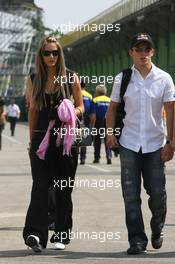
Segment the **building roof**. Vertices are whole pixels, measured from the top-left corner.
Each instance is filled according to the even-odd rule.
[[[83,24],[87,25],[86,24],[90,25],[97,24],[95,25],[106,24],[111,24],[121,20],[121,19],[130,15],[153,4],[162,1],[160,0],[131,0],[121,0],[120,2],[112,6],[99,14]],[[85,27],[87,28],[86,30],[78,30],[74,31],[62,36],[60,40],[63,46],[67,46],[73,44],[73,43],[91,35],[92,34],[94,34],[94,32],[87,30],[89,27]]]

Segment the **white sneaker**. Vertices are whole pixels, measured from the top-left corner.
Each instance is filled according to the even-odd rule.
[[[42,246],[40,243],[40,241],[39,237],[38,237],[34,235],[29,235],[26,240],[26,243],[28,246],[29,247],[36,253],[42,252],[43,247]]]
[[[64,244],[59,242],[55,242],[54,245],[54,249],[57,250],[64,250],[65,249],[65,245]]]

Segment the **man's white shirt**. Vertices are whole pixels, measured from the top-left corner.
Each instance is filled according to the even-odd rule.
[[[131,79],[123,98],[125,102],[125,110],[126,114],[124,120],[124,127],[119,141],[122,146],[137,152],[142,148],[142,153],[147,153],[155,151],[162,147],[165,143],[165,139],[163,123],[162,112],[163,103],[168,102],[175,101],[175,89],[173,81],[170,75],[166,72],[160,69],[153,64],[152,63],[152,68],[145,80],[133,65]],[[122,73],[119,73],[115,78],[115,80],[112,91],[111,96],[111,100],[114,102],[120,102],[120,87],[122,79]]]
[[[7,113],[9,117],[15,117],[19,118],[20,114],[20,110],[18,106],[19,105],[13,104],[14,105],[10,104],[7,108]]]

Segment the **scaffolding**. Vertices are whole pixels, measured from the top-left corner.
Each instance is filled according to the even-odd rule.
[[[42,10],[35,6],[32,0],[18,1],[20,0],[9,0],[4,1],[0,0],[0,96],[7,97],[19,97],[24,95],[25,91],[25,79],[33,65],[34,61],[34,49],[35,39],[37,34],[37,30],[34,24],[37,20],[42,14]]]

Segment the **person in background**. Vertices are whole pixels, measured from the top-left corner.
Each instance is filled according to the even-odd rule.
[[[96,96],[93,100],[92,109],[92,127],[96,128],[97,133],[94,137],[94,159],[93,163],[99,163],[100,159],[101,143],[102,138],[104,138],[105,148],[107,163],[107,164],[111,164],[112,162],[112,153],[111,149],[107,146],[106,141],[105,133],[101,133],[105,128],[105,116],[109,106],[110,102],[110,99],[107,95],[106,97],[107,90],[105,86],[103,85],[98,85],[96,88]]]
[[[20,109],[18,105],[16,104],[15,103],[15,99],[12,99],[10,104],[7,108],[7,114],[8,120],[10,124],[11,137],[12,136],[14,136],[15,132],[15,130],[17,119],[21,118],[20,117]]]
[[[83,115],[84,123],[86,127],[90,127],[90,118],[92,107],[92,95],[88,92],[87,92],[85,88],[85,84],[84,81],[81,81],[81,89],[83,100],[84,107],[85,111]],[[85,164],[86,156],[86,152],[87,148],[84,146],[80,148],[80,164],[83,165]]]
[[[2,148],[2,132],[4,128],[6,121],[4,111],[4,99],[3,101],[2,97],[0,97],[0,151]]]

